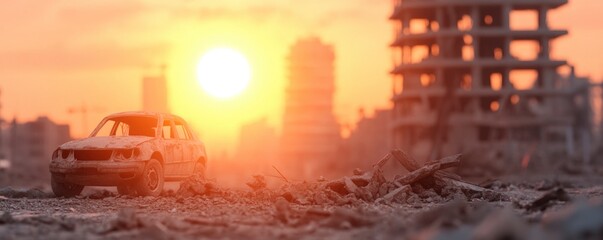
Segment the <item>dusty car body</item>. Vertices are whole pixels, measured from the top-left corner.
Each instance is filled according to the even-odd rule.
[[[175,115],[158,113],[142,112],[125,112],[111,115],[104,118],[88,138],[68,142],[63,144],[53,153],[50,167],[52,188],[55,195],[69,197],[77,195],[81,192],[84,186],[117,186],[119,194],[149,195],[156,196],[162,192],[164,181],[178,181],[196,174],[204,174],[207,158],[204,145],[195,135],[183,119]]]

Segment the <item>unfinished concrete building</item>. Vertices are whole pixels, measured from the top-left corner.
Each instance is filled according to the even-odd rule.
[[[396,24],[396,37],[392,45],[395,53],[393,75],[394,107],[393,116],[394,146],[406,149],[420,149],[414,154],[422,154],[426,158],[452,153],[476,150],[491,152],[497,157],[518,160],[537,152],[541,152],[556,156],[560,154],[573,156],[589,149],[576,149],[576,146],[585,146],[589,143],[590,112],[587,81],[573,77],[573,73],[562,77],[558,72],[561,67],[567,67],[567,61],[550,57],[551,41],[567,34],[566,30],[550,28],[547,22],[548,11],[563,6],[568,0],[400,0],[394,2],[394,11],[390,18]]]
[[[335,78],[334,74],[335,58],[333,47],[322,42],[319,38],[313,37],[298,40],[291,48],[288,58],[288,75],[280,152],[280,156],[284,165],[290,167],[291,174],[303,177],[308,177],[326,173],[333,168],[335,155],[340,138],[339,133],[339,127],[333,113],[333,101],[335,90]]]

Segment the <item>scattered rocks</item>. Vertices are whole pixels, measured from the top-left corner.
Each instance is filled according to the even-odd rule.
[[[208,180],[198,175],[196,175],[186,179],[180,183],[180,187],[176,193],[177,196],[188,197],[203,195],[221,194],[219,193],[223,192],[218,188],[216,182]]]
[[[9,198],[25,198],[34,199],[53,198],[55,194],[47,193],[39,189],[33,188],[35,189],[20,190],[16,190],[9,187],[5,187],[0,189],[0,196],[3,196]]]
[[[255,191],[261,190],[266,188],[267,184],[265,179],[264,176],[260,175],[255,175],[253,176],[254,180],[245,184]]]
[[[85,195],[82,196],[89,199],[103,199],[113,197],[114,197],[117,195],[113,192],[109,191],[105,189],[102,189],[98,190],[94,190],[89,193]]]
[[[571,200],[569,196],[566,191],[562,188],[557,188],[555,189],[550,191],[546,193],[537,199],[533,201],[528,205],[525,208],[529,211],[543,211],[545,210],[552,205],[554,205],[556,201],[566,202]]]
[[[144,223],[138,216],[135,209],[131,208],[123,208],[118,211],[117,216],[112,222],[109,229],[107,230],[108,232],[113,231],[129,230],[144,227]]]
[[[461,156],[453,156],[420,164],[402,151],[396,150],[385,157],[369,170],[355,169],[351,175],[332,180],[321,178],[315,181],[297,182],[286,180],[282,187],[275,189],[266,188],[266,178],[257,174],[247,185],[250,189],[241,190],[220,188],[216,183],[198,176],[185,180],[178,191],[165,191],[161,197],[116,196],[111,190],[88,191],[76,198],[34,199],[14,199],[18,197],[31,198],[25,191],[0,189],[0,235],[9,239],[42,236],[51,239],[85,239],[96,238],[119,239],[192,239],[204,238],[237,239],[490,239],[603,239],[603,204],[594,202],[579,202],[561,210],[563,205],[570,203],[580,192],[591,198],[603,196],[603,188],[597,185],[582,189],[560,177],[560,181],[516,184],[501,180],[491,181],[480,186],[461,181],[459,177],[443,170],[456,165]],[[386,161],[395,161],[408,170],[391,179],[384,176],[381,169]],[[537,192],[546,188],[548,192]],[[91,199],[106,199],[101,201]]]

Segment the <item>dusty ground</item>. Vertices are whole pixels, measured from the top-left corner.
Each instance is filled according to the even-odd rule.
[[[368,202],[348,196],[349,201],[317,203],[313,201],[292,201],[287,197],[288,189],[239,190],[215,189],[208,194],[191,196],[172,192],[160,197],[144,197],[118,196],[113,189],[89,189],[81,196],[72,199],[54,198],[50,193],[33,190],[25,191],[6,188],[0,189],[0,239],[197,239],[201,238],[224,239],[441,239],[602,239],[603,235],[603,178],[595,174],[577,176],[516,177],[485,183],[484,186],[509,197],[500,201],[478,197],[467,197],[463,195],[435,196],[428,194],[414,194],[401,201],[392,201],[380,203]],[[553,194],[553,198],[534,202],[547,193]]]

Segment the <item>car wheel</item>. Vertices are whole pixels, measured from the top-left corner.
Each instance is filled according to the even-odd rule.
[[[73,197],[80,194],[85,186],[73,184],[57,182],[54,176],[51,176],[51,186],[52,190],[56,197]]]
[[[194,174],[192,174],[200,177],[204,179],[205,177],[205,164],[204,164],[201,162],[197,162],[195,165]]]
[[[134,185],[134,188],[139,195],[146,196],[159,196],[163,190],[164,180],[164,174],[163,169],[160,163],[156,159],[152,159],[148,161],[141,176],[137,180]]]
[[[117,190],[120,195],[132,195],[132,196],[136,195],[136,190],[133,185],[132,183],[124,183],[117,186]]]

